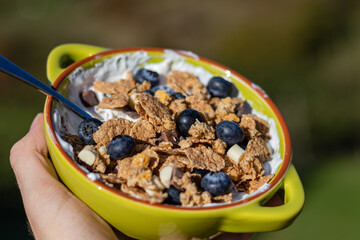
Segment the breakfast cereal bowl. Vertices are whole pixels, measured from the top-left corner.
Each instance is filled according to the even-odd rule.
[[[236,87],[242,98],[249,102],[254,112],[271,122],[273,142],[276,146],[272,148],[272,155],[281,160],[271,166],[274,176],[271,180],[252,193],[240,196],[232,201],[227,203],[206,204],[202,206],[187,207],[156,203],[151,203],[125,194],[112,186],[101,181],[97,175],[90,172],[75,161],[71,153],[71,148],[66,148],[61,135],[70,129],[63,129],[62,121],[72,122],[73,117],[75,126],[82,120],[63,107],[51,97],[46,98],[44,113],[45,134],[51,158],[55,168],[63,183],[78,197],[99,215],[110,224],[127,235],[139,239],[186,239],[192,237],[208,237],[219,232],[231,232],[235,233],[272,231],[284,228],[291,224],[301,211],[304,203],[304,193],[301,182],[294,167],[291,163],[291,146],[289,133],[283,118],[275,105],[261,88],[234,71],[215,62],[184,51],[154,48],[138,48],[111,50],[87,45],[75,44],[66,44],[57,47],[50,53],[47,65],[47,75],[53,87],[67,97],[76,96],[72,100],[80,105],[79,90],[69,83],[69,79],[108,60],[119,55],[128,57],[140,53],[146,55],[146,59],[136,64],[148,64],[148,66],[160,65],[171,62],[167,67],[174,65],[174,57],[194,69],[194,74],[200,69],[205,71],[212,76],[221,76],[232,82]],[[263,205],[279,191],[284,198],[284,204],[280,206],[270,207]],[[117,59],[113,64],[123,64]],[[86,81],[95,81],[90,76]],[[127,63],[125,67],[132,67]],[[108,75],[113,73],[104,73]]]

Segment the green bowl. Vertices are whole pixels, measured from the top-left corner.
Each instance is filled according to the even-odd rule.
[[[241,92],[243,97],[252,102],[252,107],[256,110],[275,120],[280,142],[279,151],[283,162],[266,190],[239,201],[227,204],[205,207],[193,207],[189,208],[150,203],[130,197],[107,186],[98,181],[93,181],[88,178],[86,173],[70,158],[62,148],[55,134],[52,118],[53,98],[48,96],[45,103],[44,114],[45,134],[51,158],[58,174],[65,185],[77,196],[105,220],[120,231],[134,238],[141,239],[186,239],[194,236],[199,237],[208,237],[220,231],[239,233],[272,231],[281,229],[290,225],[302,210],[304,202],[304,191],[298,175],[294,167],[291,163],[291,145],[289,133],[285,122],[278,109],[262,89],[231,69],[207,59],[181,51],[172,50],[185,57],[188,63],[204,68],[213,74],[222,76],[226,74]],[[151,57],[151,61],[158,62],[164,60],[163,56],[165,49],[151,48],[140,48],[109,50],[100,47],[78,44],[64,44],[53,49],[49,55],[47,65],[47,75],[54,88],[66,86],[67,76],[80,66],[90,66],[106,57],[122,53],[129,53],[141,50],[146,51]],[[284,195],[284,205],[273,207],[263,206],[280,189]],[[65,68],[69,60],[74,63]]]

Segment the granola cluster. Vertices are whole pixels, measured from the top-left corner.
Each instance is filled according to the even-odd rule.
[[[93,86],[94,90],[107,95],[101,101],[93,100],[97,96],[87,90],[86,94],[90,100],[82,99],[97,108],[123,110],[132,120],[121,118],[115,118],[105,121],[92,136],[96,145],[84,145],[77,135],[67,135],[63,138],[73,146],[75,159],[80,164],[92,172],[99,174],[104,183],[122,192],[151,203],[165,203],[173,204],[169,199],[170,190],[179,193],[179,201],[182,206],[199,206],[211,203],[232,202],[234,193],[241,192],[251,193],[272,179],[273,175],[265,175],[263,163],[270,159],[271,154],[266,142],[270,139],[268,123],[260,118],[250,113],[248,104],[238,97],[212,97],[196,76],[187,72],[173,71],[168,74],[166,84],[175,91],[182,94],[185,98],[176,98],[165,90],[157,90],[153,96],[143,91],[151,90],[151,84],[147,81],[140,83],[134,80],[132,73],[128,73],[126,78],[113,82],[106,82],[96,81]],[[220,171],[227,174],[231,180],[231,186],[224,194],[214,195],[204,190],[200,183],[205,174]],[[216,136],[216,125],[222,121],[233,121],[243,130],[244,137],[242,144],[230,146]],[[127,135],[134,139],[135,145],[131,155],[121,159],[112,159],[107,151],[108,145],[118,135]],[[180,113],[187,109],[193,109],[201,113],[204,121],[195,121],[188,131],[188,137],[180,134],[176,121]]]

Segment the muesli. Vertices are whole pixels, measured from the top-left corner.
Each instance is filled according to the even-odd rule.
[[[74,160],[89,172],[96,174],[99,180],[117,190],[148,202],[186,206],[201,206],[211,204],[233,202],[239,193],[251,194],[272,179],[275,174],[266,171],[264,164],[271,159],[274,150],[269,147],[271,125],[264,119],[253,114],[249,103],[241,97],[233,95],[235,86],[222,76],[211,76],[205,86],[195,74],[188,71],[170,70],[164,75],[144,67],[138,67],[136,71],[127,70],[122,78],[105,81],[95,79],[86,89],[82,89],[78,94],[83,105],[99,113],[114,111],[104,122],[98,119],[88,119],[80,123],[76,134],[62,134],[62,139],[72,146]]]

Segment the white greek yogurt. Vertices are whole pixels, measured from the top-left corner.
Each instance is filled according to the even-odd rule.
[[[96,81],[103,81],[112,82],[120,79],[125,78],[127,70],[134,73],[141,68],[145,68],[157,72],[160,76],[160,84],[165,84],[166,77],[172,70],[185,71],[194,74],[206,86],[209,80],[213,75],[202,67],[195,66],[186,62],[184,57],[171,50],[165,50],[164,55],[165,60],[159,63],[146,63],[151,58],[146,51],[140,51],[131,53],[120,54],[110,58],[105,58],[104,61],[97,63],[94,68],[86,69],[81,67],[76,69],[69,77],[69,83],[63,94],[76,104],[81,107],[92,115],[103,121],[113,118],[124,118],[132,121],[136,121],[120,110],[108,109],[95,109],[96,107],[87,108],[83,106],[79,96],[79,93],[85,90],[94,90],[100,102],[104,94],[93,89],[92,85]],[[66,133],[71,134],[77,134],[77,128],[82,119],[62,105],[54,102],[53,123],[57,137],[61,145],[68,155],[74,160],[72,146],[66,142],[60,137]],[[276,128],[275,120],[253,109],[252,113],[269,123],[271,140],[268,142],[272,155],[270,159],[264,165],[266,174],[275,174],[282,162],[279,150],[279,137]],[[233,201],[241,200],[269,189],[269,184],[265,184],[256,191],[250,194],[241,192],[234,194]],[[87,173],[90,180],[95,181],[99,179],[98,173],[91,173],[86,169],[78,165]],[[199,57],[193,53],[189,52],[184,52],[189,56],[198,59]],[[232,73],[228,70],[223,77],[228,80]],[[216,205],[219,203],[214,203],[203,206],[211,206]],[[238,92],[238,97],[242,97],[240,92]]]

